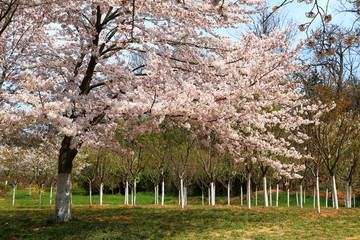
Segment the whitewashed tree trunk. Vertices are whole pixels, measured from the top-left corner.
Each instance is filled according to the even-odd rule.
[[[290,207],[290,190],[291,189],[287,188],[287,207]]]
[[[129,184],[128,180],[126,180],[125,187],[125,196],[124,203],[125,205],[129,205]]]
[[[103,182],[101,182],[100,185],[100,205],[104,204],[103,203]]]
[[[314,188],[313,197],[313,207],[315,210],[316,206],[316,187]]]
[[[303,208],[303,188],[301,183],[299,187],[300,202],[300,208]]]
[[[280,185],[276,184],[276,207],[278,207],[279,203],[279,186]]]
[[[211,205],[211,191],[209,186],[208,191],[208,203],[209,201],[208,205]]]
[[[180,191],[181,195],[180,193],[181,199],[181,206],[183,209],[185,205],[184,192],[184,187],[183,180],[184,179],[180,178]]]
[[[228,199],[227,203],[228,201],[228,206],[232,205],[231,204],[231,200],[230,191],[231,186],[230,181],[228,181],[227,188],[227,201]]]
[[[49,201],[50,206],[52,204],[53,192],[53,186],[51,183],[50,190],[50,196],[49,199],[50,197]]]
[[[356,194],[354,190],[353,195],[353,205],[354,209],[356,206],[355,198],[356,200]]]
[[[204,193],[202,188],[202,205],[204,205]]]
[[[5,180],[5,185],[8,185],[8,180]]]
[[[163,179],[162,184],[162,190],[161,203],[162,207],[164,204],[165,190],[165,183]]]
[[[263,177],[263,181],[264,197],[264,203],[265,207],[268,207],[269,206],[268,201],[267,185],[266,177]]]
[[[326,194],[325,199],[326,197],[325,202],[325,206],[327,209],[328,205],[328,188],[326,188],[326,191],[325,196]]]
[[[32,184],[30,184],[29,187],[29,191],[28,195],[31,196],[32,194]]]
[[[306,200],[306,190],[304,187],[303,192],[303,204],[305,208]]]
[[[89,181],[89,205],[91,208],[92,204],[92,181]]]
[[[247,176],[247,208],[250,209],[251,209],[251,173],[248,173]]]
[[[38,204],[41,205],[42,203],[42,196],[41,192],[43,187],[42,183],[39,187],[38,196]]]
[[[132,187],[131,190],[131,205],[134,206],[134,187]]]
[[[320,199],[320,192],[319,181],[319,177],[317,173],[316,180],[316,197],[317,203],[316,201],[317,208],[317,212],[319,213],[321,212]]]
[[[212,182],[210,183],[211,195],[211,205],[214,206],[215,204],[215,189],[214,182]]]
[[[336,185],[336,181],[335,176],[332,176],[332,185],[333,191],[334,201],[334,205],[333,205],[335,209],[339,209],[338,202],[337,189]]]
[[[255,205],[258,206],[258,190],[256,186],[255,195]]]
[[[137,181],[135,177],[134,182],[134,196],[133,194],[134,198],[133,205],[136,206],[137,194]]]
[[[16,191],[17,185],[14,185],[13,190],[12,203],[13,207],[15,204]]]
[[[178,204],[181,205],[181,190],[179,190],[178,197]]]
[[[296,202],[298,208],[299,205],[298,192],[296,190]]]
[[[155,184],[154,191],[154,203],[156,206],[157,202],[157,187]]]
[[[240,205],[243,206],[243,187],[241,184],[240,193]]]
[[[269,189],[269,198],[270,206],[272,206],[272,189],[270,184]]]
[[[71,220],[71,173],[58,173],[57,183],[57,187],[56,204],[54,217],[55,221],[66,222]]]
[[[187,187],[184,187],[184,200],[186,206],[187,204]]]

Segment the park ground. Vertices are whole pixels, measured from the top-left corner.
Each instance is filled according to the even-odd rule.
[[[127,239],[131,240],[142,239],[270,239],[343,239],[347,240],[360,239],[360,208],[344,209],[322,208],[322,213],[318,214],[312,207],[311,198],[307,199],[306,207],[302,209],[295,206],[285,207],[284,196],[280,196],[280,207],[266,207],[256,206],[249,210],[237,203],[231,206],[219,205],[213,207],[200,205],[198,197],[189,198],[189,205],[182,209],[176,204],[175,196],[168,196],[165,200],[165,206],[158,206],[152,205],[153,197],[151,193],[138,193],[138,206],[122,206],[123,196],[117,195],[105,195],[103,207],[96,204],[91,208],[87,205],[88,201],[87,197],[82,191],[74,192],[72,212],[73,221],[69,223],[57,223],[52,221],[54,206],[49,204],[49,199],[45,192],[42,201],[42,205],[38,205],[37,199],[28,195],[26,190],[19,190],[15,206],[11,206],[11,197],[0,199],[0,239],[34,239],[38,240],[47,239]],[[94,196],[94,203],[97,203],[98,196]],[[218,202],[222,202],[220,198]]]

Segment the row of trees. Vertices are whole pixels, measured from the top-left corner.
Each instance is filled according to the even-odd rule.
[[[152,132],[163,132],[171,128],[187,129],[185,144],[178,144],[185,138],[181,132],[166,141],[177,143],[180,149],[157,157],[163,162],[173,162],[169,166],[179,179],[181,205],[185,204],[186,185],[196,168],[188,170],[195,143],[200,142],[203,147],[194,147],[199,161],[204,167],[204,173],[210,182],[210,195],[215,196],[214,184],[220,165],[207,166],[208,162],[231,159],[245,168],[249,190],[252,176],[256,170],[262,170],[264,177],[271,167],[278,177],[299,178],[304,167],[298,164],[305,162],[318,178],[323,165],[321,161],[313,167],[314,159],[325,162],[325,158],[339,162],[344,149],[358,149],[356,136],[334,140],[328,136],[338,137],[336,130],[329,134],[327,126],[340,126],[338,133],[344,132],[336,116],[350,115],[356,124],[358,117],[347,103],[345,108],[335,107],[333,98],[328,101],[317,92],[313,97],[312,90],[321,87],[332,87],[345,80],[344,75],[334,81],[331,72],[346,72],[329,67],[322,71],[312,69],[296,78],[293,74],[302,72],[304,65],[299,64],[297,55],[302,45],[293,47],[287,33],[277,30],[259,35],[252,33],[242,33],[239,40],[223,37],[218,33],[218,29],[240,29],[265,1],[204,1],[200,0],[182,1],[111,0],[107,1],[34,1],[8,0],[2,2],[0,18],[2,87],[1,98],[1,127],[4,143],[11,145],[30,135],[44,136],[48,139],[63,138],[58,146],[57,189],[55,219],[59,221],[71,221],[71,185],[74,161],[82,147],[99,151],[106,148],[127,160],[119,167],[128,169],[128,165],[135,166],[144,153],[141,138]],[[319,43],[316,51],[318,59],[322,60],[334,55],[333,45],[337,43],[358,44],[357,40],[349,32],[343,40],[336,41],[325,38],[326,31],[320,31],[321,38],[316,37],[307,43],[309,47]],[[317,1],[304,1],[314,5],[323,20],[325,30],[330,20],[328,13],[320,11]],[[338,147],[323,153],[327,146],[332,147],[331,141],[349,144],[354,147]],[[353,97],[352,92],[342,91],[344,84],[338,84],[337,92]],[[300,79],[310,79],[309,71],[321,82],[304,81],[300,83]],[[332,140],[325,142],[315,135],[320,132],[322,137]],[[98,162],[97,172],[107,169]],[[356,133],[353,128],[347,127],[345,133]],[[135,169],[123,174],[129,175],[137,173]],[[136,180],[132,179],[133,188],[135,193]],[[335,179],[332,190],[336,191]],[[342,101],[335,101],[338,107]],[[335,176],[335,170],[329,174]]]

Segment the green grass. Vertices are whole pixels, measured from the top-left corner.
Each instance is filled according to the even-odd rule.
[[[39,206],[37,200],[27,195],[26,190],[19,190],[15,206],[11,206],[11,196],[4,200],[0,200],[0,239],[83,239],[127,239],[131,240],[144,239],[293,239],[360,239],[360,209],[345,209],[335,210],[331,208],[323,208],[322,214],[317,214],[311,206],[301,209],[297,207],[255,207],[250,210],[237,204],[229,207],[222,205],[218,205],[214,207],[195,205],[193,201],[199,202],[199,197],[189,198],[191,204],[182,209],[176,204],[175,196],[167,196],[165,207],[152,205],[153,197],[152,193],[140,193],[137,197],[139,206],[133,207],[121,205],[124,199],[119,195],[104,195],[104,206],[95,205],[92,209],[88,207],[88,198],[82,191],[76,190],[73,194],[73,221],[69,223],[56,223],[51,220],[54,206],[48,204],[48,193],[44,193],[43,200],[44,205]],[[98,196],[94,196],[94,204],[98,200]],[[281,205],[285,205],[282,200]]]

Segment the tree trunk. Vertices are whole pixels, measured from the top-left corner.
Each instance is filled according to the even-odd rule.
[[[131,205],[134,206],[134,187],[132,187],[131,190]]]
[[[316,206],[316,187],[314,188],[313,197],[313,207],[315,210]]]
[[[255,195],[255,205],[258,206],[258,190],[256,186]]]
[[[181,206],[183,209],[185,205],[184,192],[184,187],[183,180],[184,179],[180,178],[180,194],[181,202]]]
[[[29,187],[29,194],[27,195],[31,196],[32,195],[31,191],[32,193],[32,184],[30,184]]]
[[[296,202],[298,208],[299,205],[298,192],[296,190]]]
[[[41,205],[42,203],[42,196],[41,192],[42,188],[42,184],[41,186],[37,186],[39,187],[38,192],[38,204]]]
[[[134,185],[133,198],[134,198],[133,201],[133,205],[136,206],[137,191],[137,181],[135,177],[134,181]]]
[[[73,160],[77,154],[77,149],[73,149],[70,147],[74,138],[72,137],[65,136],[62,142],[58,160],[58,169],[57,186],[56,203],[55,207],[54,220],[60,222],[66,222],[71,220],[71,178],[72,166]]]
[[[291,189],[287,188],[287,207],[290,207],[290,190]]]
[[[279,201],[279,186],[280,185],[276,184],[276,207],[278,207]]]
[[[165,189],[165,184],[163,179],[162,184],[162,192],[161,201],[161,205],[164,205]]]
[[[230,181],[228,181],[227,188],[227,201],[228,199],[227,203],[228,201],[228,206],[232,205],[231,204],[231,200],[230,191],[231,186]]]
[[[90,179],[89,184],[89,206],[92,207],[92,182]]]
[[[53,186],[51,183],[50,192],[50,197],[49,204],[51,205],[52,204],[53,192]]]
[[[338,202],[337,190],[336,183],[335,175],[333,175],[332,178],[332,186],[333,190],[334,202],[334,207],[335,209],[339,209]]]
[[[355,209],[356,205],[356,201],[355,203],[356,195],[355,191],[354,190],[353,197],[353,206]]]
[[[187,205],[187,187],[184,187],[184,197],[185,205]]]
[[[211,191],[209,186],[208,191],[208,197],[209,205],[211,205]]]
[[[66,222],[71,220],[71,173],[58,173],[57,184],[56,204],[55,213],[55,220],[59,222]]]
[[[204,205],[204,193],[202,188],[202,205]]]
[[[247,208],[250,209],[251,209],[251,173],[247,173]]]
[[[319,181],[319,177],[317,173],[316,180],[316,195],[317,205],[316,203],[317,207],[317,212],[319,213],[321,212],[320,199],[320,194]]]
[[[263,177],[263,181],[264,197],[264,203],[265,207],[266,207],[270,206],[268,204],[268,197],[267,188],[267,184],[266,177]]]
[[[157,187],[155,184],[154,191],[154,205],[158,204],[157,203]]]
[[[126,180],[125,187],[125,199],[124,201],[125,205],[129,205],[129,184],[128,180]]]
[[[303,208],[303,188],[301,183],[299,188],[300,202],[300,208]]]
[[[326,191],[325,196],[326,194],[325,199],[326,197],[325,202],[325,207],[328,207],[328,188],[326,188]]]
[[[100,205],[104,204],[103,203],[103,182],[101,182],[100,185]]]
[[[215,204],[215,189],[214,182],[212,182],[210,183],[211,187],[210,186],[211,190],[211,205],[214,206]]]
[[[303,204],[305,208],[306,200],[306,190],[304,187],[303,192]]]
[[[269,189],[269,198],[270,206],[272,206],[272,189],[270,184]]]
[[[243,187],[241,183],[240,194],[240,205],[243,206]]]
[[[16,191],[17,185],[14,185],[13,190],[12,203],[13,207],[15,205],[15,201]]]

